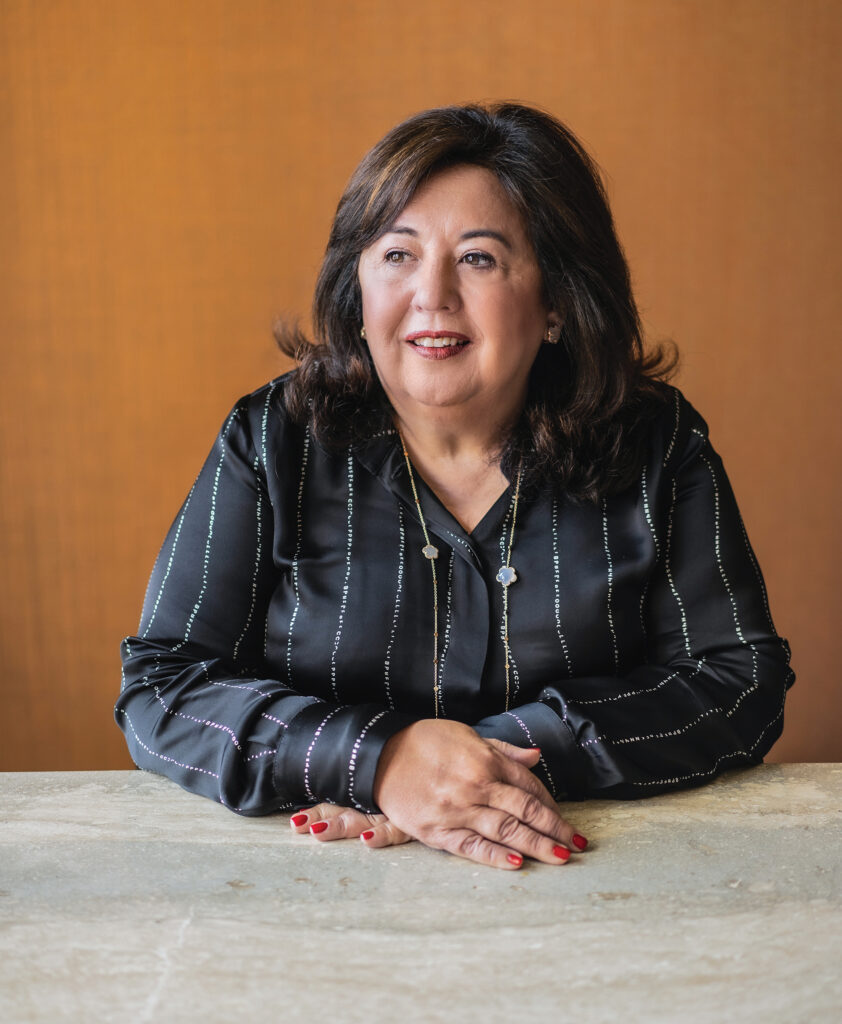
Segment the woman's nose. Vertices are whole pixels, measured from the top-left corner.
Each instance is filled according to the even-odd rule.
[[[443,310],[453,313],[460,304],[456,271],[451,262],[444,259],[428,259],[421,263],[417,272],[414,303],[419,310]]]

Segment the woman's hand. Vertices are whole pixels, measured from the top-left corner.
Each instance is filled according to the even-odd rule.
[[[299,834],[310,833],[322,842],[339,839],[360,838],[368,847],[377,848],[398,845],[411,841],[412,837],[399,829],[383,814],[368,814],[353,808],[327,803],[321,803],[295,814],[290,819],[291,828]]]
[[[374,798],[390,823],[407,834],[434,848],[442,849],[476,862],[507,869],[519,868],[525,855],[552,865],[566,862],[571,853],[583,849],[587,842],[561,817],[549,792],[529,770],[540,758],[539,750],[523,750],[497,740],[483,740],[467,725],[453,721],[428,719],[413,723],[389,738],[382,751],[375,776]]]

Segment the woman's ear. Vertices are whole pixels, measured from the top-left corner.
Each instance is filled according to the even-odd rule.
[[[559,340],[562,326],[562,318],[553,311],[549,311],[547,323],[547,328],[544,337],[545,342],[551,344],[557,344]]]

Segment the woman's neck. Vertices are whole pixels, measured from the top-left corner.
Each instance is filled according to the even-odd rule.
[[[493,412],[486,409],[477,409],[471,404],[444,407],[420,406],[409,403],[397,403],[392,399],[395,423],[414,461],[420,464],[497,466],[501,443],[521,412],[522,402],[515,408]]]
[[[421,465],[460,465],[471,464],[496,465],[500,442],[506,425],[479,421],[469,417],[450,414],[443,415],[441,409],[431,413],[418,416],[395,414],[395,423],[414,461]]]

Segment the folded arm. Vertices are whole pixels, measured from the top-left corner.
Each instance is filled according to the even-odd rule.
[[[721,461],[708,442],[704,421],[690,408],[681,451],[676,452],[659,483],[660,500],[641,483],[646,498],[652,501],[650,527],[659,557],[640,604],[647,638],[648,662],[619,674],[559,679],[543,687],[536,700],[481,721],[474,726],[481,735],[542,748],[542,759],[537,771],[557,799],[589,796],[634,798],[707,781],[724,769],[760,762],[782,731],[785,692],[793,681],[787,643],[776,635],[769,612],[763,582]]]
[[[279,575],[272,561],[273,513],[266,489],[263,452],[257,449],[244,402],[233,409],[164,543],[150,580],[138,635],[122,641],[123,683],[114,713],[137,765],[167,775],[185,788],[217,800],[239,813],[255,815],[327,800],[368,811],[375,810],[372,794],[376,764],[385,741],[413,720],[380,704],[337,705],[295,692],[282,679],[268,678],[264,670],[267,608]]]

